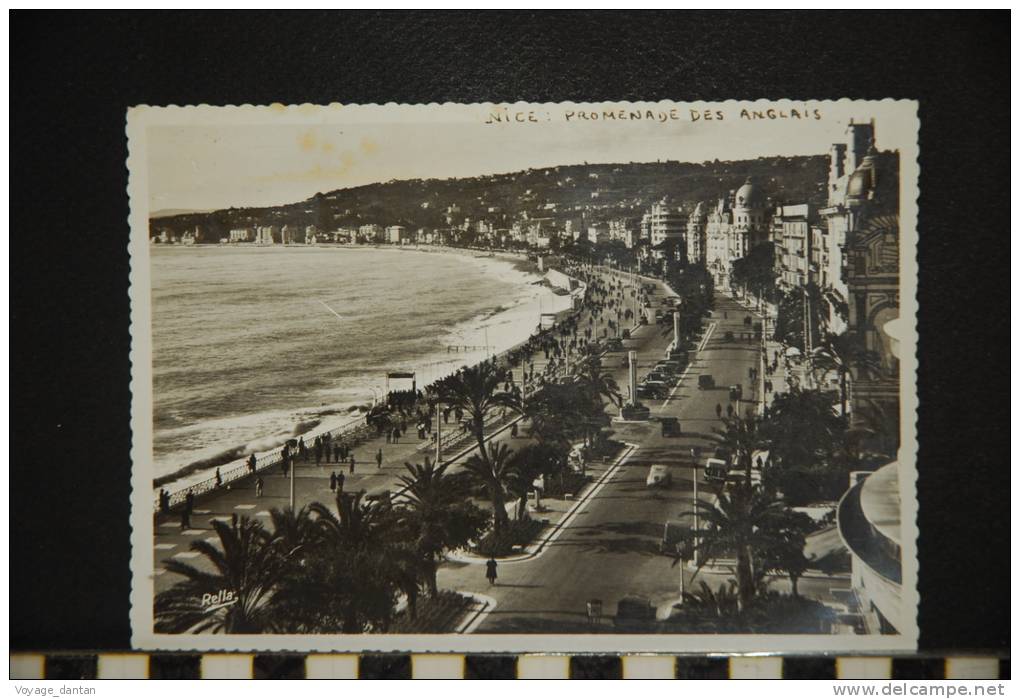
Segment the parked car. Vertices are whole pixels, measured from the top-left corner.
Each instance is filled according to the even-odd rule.
[[[707,479],[711,481],[721,482],[725,482],[729,471],[727,462],[718,458],[710,458],[706,461],[705,474]]]
[[[653,367],[653,372],[663,374],[667,376],[671,379],[676,379],[680,373],[679,367],[675,363],[665,362],[660,362]]]
[[[650,467],[646,480],[646,487],[668,487],[672,481],[670,472],[667,465],[655,464]]]
[[[644,380],[658,382],[669,385],[673,383],[673,377],[666,374],[667,373],[656,371],[652,371],[644,377]]]
[[[664,399],[668,396],[670,388],[666,383],[659,381],[652,381],[646,380],[639,384],[637,390],[638,397],[658,399]]]
[[[604,341],[604,348],[609,351],[618,351],[623,349],[622,340],[619,338],[610,338]]]
[[[698,388],[703,390],[708,389],[712,389],[715,385],[713,376],[710,374],[701,374],[698,379]]]
[[[729,396],[731,401],[738,401],[742,399],[742,384],[734,384],[729,387]]]
[[[642,629],[650,622],[654,622],[656,615],[656,609],[649,599],[638,595],[627,595],[618,601],[617,613],[614,619],[614,624],[618,629],[638,631]]]

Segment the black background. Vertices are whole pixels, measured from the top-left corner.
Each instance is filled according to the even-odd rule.
[[[128,648],[130,392],[125,113],[131,104],[213,104],[422,102],[903,98],[919,99],[921,123],[919,440],[921,648],[926,651],[1008,651],[1009,638],[1009,269],[1009,15],[1003,13],[625,13],[288,13],[12,13],[11,18],[11,277],[10,639],[12,650]]]

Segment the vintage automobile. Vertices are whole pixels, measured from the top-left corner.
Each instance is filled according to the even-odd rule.
[[[668,396],[670,389],[669,385],[664,382],[646,380],[638,385],[637,392],[638,397],[658,399],[664,399]]]
[[[713,376],[710,374],[701,374],[698,379],[698,388],[703,390],[715,388],[715,384]]]
[[[709,458],[706,462],[705,473],[706,477],[709,481],[722,482],[726,481],[729,469],[727,462],[725,460],[717,458]]]
[[[655,464],[650,467],[646,480],[646,487],[668,487],[672,481],[671,474],[667,465],[660,464]]]

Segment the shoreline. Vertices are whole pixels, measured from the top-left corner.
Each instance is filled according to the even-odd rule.
[[[222,472],[241,467],[253,452],[258,459],[276,454],[276,450],[288,440],[304,437],[306,441],[318,434],[352,429],[364,423],[365,411],[364,406],[373,404],[373,395],[355,399],[326,415],[311,428],[295,429],[293,433],[257,436],[245,443],[225,446],[206,456],[195,458],[163,475],[152,477],[153,490],[157,491],[162,488],[174,492],[190,488],[214,476],[217,468]],[[444,246],[330,246],[326,245],[306,246],[288,246],[303,249],[397,250],[435,254],[455,254],[462,257],[501,261],[508,264],[513,271],[532,277],[529,281],[507,280],[520,283],[522,293],[508,302],[498,303],[491,310],[461,322],[457,327],[477,330],[505,315],[519,313],[522,306],[527,304],[525,289],[530,286],[542,286],[549,294],[557,296],[556,289],[546,281],[536,262],[527,259],[526,255],[502,252],[489,255],[474,250]],[[409,362],[419,376],[419,385],[423,387],[452,374],[462,367],[477,364],[483,357],[466,357],[462,360],[450,360],[449,366],[428,375],[421,370],[423,366],[433,366],[444,362],[428,362],[432,355],[424,355]],[[500,343],[494,338],[491,356],[504,354],[527,341],[537,329],[539,319],[535,318],[535,325],[525,338]],[[449,340],[449,334],[436,334],[436,341],[442,343]],[[204,248],[228,248],[224,245],[203,245]],[[258,441],[266,445],[259,448],[249,448]],[[246,246],[259,249],[269,249],[269,246]]]

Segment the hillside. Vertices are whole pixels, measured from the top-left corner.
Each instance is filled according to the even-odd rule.
[[[564,166],[458,179],[398,180],[319,193],[307,200],[288,205],[266,208],[231,208],[208,213],[189,213],[149,220],[152,232],[168,229],[178,233],[200,225],[207,241],[224,237],[231,228],[271,224],[299,226],[314,224],[323,230],[371,224],[434,228],[460,224],[465,217],[475,221],[484,218],[498,227],[508,227],[514,220],[540,218],[602,220],[618,216],[640,216],[655,202],[668,195],[674,204],[692,208],[696,201],[716,201],[751,177],[775,203],[824,203],[828,156],[815,156],[771,157],[745,161],[682,163],[677,161]],[[448,208],[454,207],[447,221]]]

